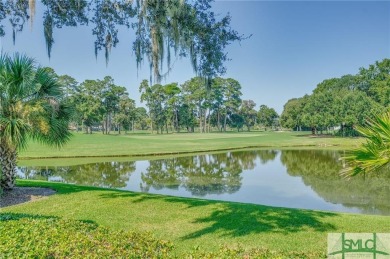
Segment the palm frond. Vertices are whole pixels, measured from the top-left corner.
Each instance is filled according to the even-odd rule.
[[[2,141],[6,141],[8,146],[13,147],[14,147],[15,150],[20,149],[24,149],[27,145],[27,140],[26,136],[31,130],[30,126],[24,121],[22,119],[16,118],[6,118],[2,117],[1,119],[0,117],[0,127],[3,131],[0,131],[0,137]]]
[[[0,56],[0,98],[0,137],[5,140],[12,146],[18,149],[25,147],[29,136],[43,143],[56,146],[61,146],[69,140],[68,124],[72,110],[61,103],[63,94],[61,85],[58,81],[56,74],[47,68],[37,67],[35,60],[26,56],[27,55],[17,54],[10,56],[5,54]]]
[[[68,128],[69,122],[72,116],[74,109],[64,104],[60,103],[59,106],[54,109],[50,104],[46,104],[46,107],[43,112],[41,111],[35,115],[35,122],[37,125],[30,133],[31,138],[43,144],[59,147],[62,147],[65,143],[69,141],[71,134]],[[44,131],[39,125],[43,124],[47,126]]]
[[[380,116],[376,116],[372,119],[368,121],[366,126],[356,128],[366,139],[366,142],[364,143],[358,148],[350,152],[350,154],[343,158],[347,162],[348,166],[342,171],[342,174],[348,177],[363,173],[371,173],[379,171],[384,168],[388,167],[390,163],[390,111]]]
[[[36,94],[38,98],[50,97],[54,97],[59,98],[63,95],[62,87],[55,74],[48,69],[46,68],[39,67],[36,72],[35,77],[35,83],[38,87]]]

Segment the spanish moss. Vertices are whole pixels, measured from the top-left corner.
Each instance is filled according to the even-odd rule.
[[[145,59],[150,63],[152,80],[158,83],[168,74],[172,67],[171,63],[173,53],[176,58],[189,58],[195,73],[205,79],[212,78],[224,74],[226,70],[224,63],[229,60],[225,51],[226,46],[235,41],[239,41],[245,38],[230,28],[231,16],[216,15],[211,9],[212,0],[191,1],[187,0],[171,0],[167,1],[157,0],[94,0],[90,1],[82,0],[42,0],[40,4],[33,0],[0,0],[0,37],[5,34],[1,23],[8,20],[11,24],[13,41],[15,41],[17,33],[23,30],[25,22],[29,19],[32,27],[34,22],[37,5],[46,8],[43,15],[44,37],[46,42],[47,54],[50,59],[54,41],[54,30],[66,27],[74,27],[82,25],[91,25],[93,34],[95,38],[94,51],[96,58],[103,51],[107,65],[112,50],[119,43],[120,33],[131,33],[132,29],[136,35],[131,44],[138,70],[140,69]]]

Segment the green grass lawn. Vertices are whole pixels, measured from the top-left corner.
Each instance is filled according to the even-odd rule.
[[[178,254],[185,253],[198,246],[205,250],[216,250],[222,245],[234,246],[239,245],[246,249],[255,248],[265,248],[280,252],[295,251],[324,256],[326,252],[327,238],[327,232],[379,232],[383,233],[390,232],[390,217],[382,216],[361,215],[294,209],[278,208],[265,206],[184,198],[111,190],[54,183],[20,180],[18,186],[38,186],[56,189],[59,193],[46,199],[2,209],[2,213],[7,212],[56,217],[88,221],[117,230],[144,232],[152,232],[156,238],[172,241]]]
[[[196,133],[166,134],[162,135],[150,134],[104,135],[100,133],[96,133],[91,135],[79,133],[75,133],[70,142],[61,149],[57,149],[32,142],[29,144],[28,148],[20,153],[20,159],[35,158],[62,158],[66,157],[71,158],[92,157],[137,156],[148,157],[158,155],[165,155],[183,153],[193,153],[245,148],[251,147],[255,148],[268,147],[278,148],[291,147],[301,148],[305,147],[318,148],[322,149],[327,148],[349,149],[357,146],[363,140],[356,138],[318,137],[312,137],[309,133],[295,132],[230,132],[228,133],[214,133],[204,134]]]
[[[27,214],[32,216],[57,217],[64,219],[89,221],[110,229],[152,233],[157,238],[172,241],[175,246],[174,252],[180,255],[185,254],[199,246],[203,250],[216,252],[223,244],[230,247],[241,246],[246,249],[263,248],[279,252],[284,255],[288,251],[302,252],[312,257],[325,256],[328,232],[390,232],[390,217],[382,216],[360,215],[272,207],[248,204],[202,200],[95,188],[48,182],[18,180],[18,186],[38,186],[56,189],[58,194],[42,200],[1,209],[1,213]],[[69,165],[101,161],[124,160],[152,159],[163,156],[176,156],[190,153],[213,152],[235,149],[258,148],[268,148],[350,149],[358,146],[363,140],[358,138],[312,137],[309,133],[283,132],[228,132],[230,133],[192,134],[166,134],[162,135],[150,134],[104,135],[97,133],[90,135],[75,133],[70,142],[66,146],[59,150],[30,142],[28,149],[21,152],[19,165]]]

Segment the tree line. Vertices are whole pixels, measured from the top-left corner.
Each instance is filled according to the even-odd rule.
[[[73,127],[77,129],[82,128],[88,133],[100,129],[105,135],[113,131],[147,130],[161,134],[171,132],[199,132],[224,131],[233,129],[238,131],[256,129],[290,129],[298,131],[311,130],[313,134],[331,133],[346,136],[357,135],[356,127],[364,124],[367,119],[388,109],[390,104],[390,59],[385,59],[365,68],[361,68],[357,75],[345,75],[339,78],[326,79],[317,85],[312,94],[288,100],[280,117],[274,109],[262,104],[257,110],[255,101],[242,99],[241,84],[235,79],[217,77],[207,82],[203,77],[195,77],[181,84],[176,83],[162,84],[150,84],[148,80],[143,80],[139,86],[140,100],[146,107],[136,107],[136,101],[130,98],[126,88],[115,84],[113,79],[108,76],[101,80],[86,80],[80,83],[68,75],[58,77],[65,89],[67,102],[74,108]]]
[[[195,77],[181,84],[175,83],[150,85],[148,80],[143,80],[139,86],[140,100],[147,108],[136,106],[135,100],[131,98],[125,87],[116,85],[111,77],[107,76],[100,80],[86,80],[80,84],[69,75],[57,76],[65,90],[67,103],[74,109],[72,128],[77,130],[82,129],[87,133],[98,130],[107,135],[112,131],[123,132],[138,130],[149,130],[160,134],[172,132],[205,132],[218,131],[222,132],[232,129],[239,131],[246,130],[250,131],[254,127],[265,129],[278,127],[278,113],[272,108],[262,105],[256,111],[256,103],[252,100],[242,100],[241,85],[237,80],[230,78],[222,78],[218,77],[208,82],[200,77]]]
[[[303,130],[311,130],[313,134],[334,132],[339,135],[346,136],[357,135],[356,126],[363,125],[367,119],[384,112],[390,108],[390,59],[385,59],[375,63],[366,68],[360,68],[359,72],[355,75],[345,75],[339,78],[326,79],[317,85],[312,94],[297,98],[290,99],[285,105],[279,121],[283,127],[293,129],[298,131]]]

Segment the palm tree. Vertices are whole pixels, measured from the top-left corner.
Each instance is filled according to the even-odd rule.
[[[341,173],[347,176],[353,176],[362,173],[368,173],[381,171],[389,173],[390,165],[390,110],[381,116],[376,116],[367,122],[367,126],[357,128],[358,131],[368,140],[358,148],[352,151],[350,155],[344,158],[348,165],[348,167]]]
[[[68,124],[72,110],[62,103],[63,99],[62,89],[53,71],[47,68],[39,67],[33,59],[21,54],[16,54],[13,56],[2,54],[0,57],[0,171],[0,187],[7,189],[12,189],[15,183],[16,169],[16,163],[18,151],[25,148],[29,139],[60,147],[69,140],[70,136],[68,129]]]

